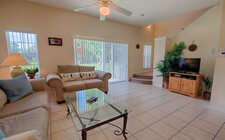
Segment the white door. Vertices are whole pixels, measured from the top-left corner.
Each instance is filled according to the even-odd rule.
[[[163,83],[163,78],[158,76],[161,74],[154,68],[157,66],[157,62],[158,63],[162,60],[164,60],[166,49],[166,37],[161,37],[163,38],[155,38],[154,41],[154,62],[153,77],[153,85],[157,86],[162,87]]]
[[[127,81],[128,73],[128,68],[127,70],[128,64],[128,44],[121,43],[117,43],[105,41],[96,40],[82,39],[75,39],[75,60],[76,64],[80,65],[91,66],[95,66],[96,70],[102,70],[100,71],[110,72],[112,75],[112,79],[111,77],[110,82],[114,82]]]

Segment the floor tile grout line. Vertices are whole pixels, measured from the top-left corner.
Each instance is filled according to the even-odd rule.
[[[180,109],[188,105],[189,104],[190,104],[195,100],[191,101],[190,103],[186,104],[180,108],[173,112],[168,114],[168,115],[165,116],[155,122],[150,125],[149,125],[146,127],[142,129],[131,135],[132,136],[147,128],[156,123],[167,117]],[[170,100],[160,105],[153,108],[146,111],[145,112],[149,111],[150,110],[152,110],[160,106],[170,102],[173,100],[181,98],[182,97],[177,97],[175,98]],[[154,131],[156,134],[162,137],[162,136],[158,134],[158,133]],[[139,121],[142,125],[143,123]],[[134,117],[135,116],[131,117],[134,118]],[[141,112],[140,114],[142,114]]]
[[[218,127],[218,124],[213,123],[204,119],[200,118],[197,118],[208,123],[212,124],[213,125],[217,125]],[[223,121],[224,123],[222,125],[225,123],[225,121]]]
[[[225,127],[225,121],[223,124],[214,136],[213,140],[215,140],[216,137],[220,131],[223,127],[224,125]]]
[[[133,105],[130,107],[134,106],[132,107],[136,106],[140,105],[140,104],[154,100],[157,98],[159,98],[167,95],[161,95],[156,97],[155,97],[144,102]],[[124,102],[124,101],[123,100],[123,102]]]
[[[181,97],[177,97],[175,98],[170,100],[166,102],[152,108],[140,113],[140,114],[132,116],[131,118],[133,118],[139,115],[149,111],[155,109],[160,106],[170,102],[173,100],[178,99]],[[163,110],[162,112],[164,112]],[[160,109],[160,111],[161,111],[161,110]],[[165,111],[165,113],[166,113],[166,112]]]
[[[60,133],[58,132],[64,131],[68,129],[70,129],[74,127],[77,128],[75,126],[71,126],[71,127],[66,128],[59,131],[57,131],[53,133],[50,134],[52,135],[56,133]]]
[[[173,100],[181,98],[182,97],[178,97],[174,98],[162,104],[152,108],[141,113],[139,114],[141,114],[150,110],[152,110],[160,106],[170,102]],[[143,130],[152,125],[152,124],[148,126],[143,129],[141,130]],[[133,134],[131,134],[130,137],[135,135]],[[136,115],[131,118],[131,119],[135,117],[136,116],[138,115]],[[191,103],[192,101],[189,103],[185,105],[187,105]],[[139,132],[141,131],[137,131],[135,134]],[[139,121],[142,125],[144,123],[142,123]],[[108,128],[110,127],[106,128],[106,129],[110,129]],[[159,134],[159,136],[160,136],[160,135]]]
[[[100,126],[99,128],[104,135],[107,139],[108,140],[109,140],[108,136],[107,135],[102,129]]]
[[[158,120],[150,125],[139,131],[137,133],[155,124],[156,123],[160,122],[161,120],[176,112],[182,108],[183,108],[188,105],[192,103],[194,101],[190,101],[192,102],[186,104],[180,108],[175,111],[172,112]],[[164,137],[159,134],[150,128],[148,128],[157,134],[158,135],[164,138]],[[173,128],[177,130],[176,128],[172,127]],[[161,111],[160,108],[159,110]],[[171,127],[170,124],[169,126]],[[166,125],[168,125],[167,123]],[[163,111],[162,110],[162,112],[163,112]]]
[[[164,103],[159,105],[147,110],[147,111],[145,111],[137,115],[135,115],[132,117],[130,118],[133,118],[139,115],[144,113],[145,112],[150,111],[148,110],[152,110],[169,102],[172,102],[174,100],[179,99],[179,97],[178,97],[171,99]],[[169,94],[164,94],[159,96],[158,96],[145,101],[141,103],[134,105],[135,106],[139,105],[139,104],[146,103],[150,101],[155,100],[157,98],[164,97],[168,95]],[[171,114],[170,112],[169,114],[159,120],[159,121],[165,118],[166,117],[170,116]],[[142,95],[141,93],[141,96],[136,96],[139,97],[143,97],[147,95],[148,94]],[[134,136],[135,134],[139,132],[139,131],[137,132],[136,133],[131,135],[130,137]],[[194,100],[189,103],[185,105],[191,104],[193,101],[196,101]],[[184,107],[184,106],[180,108],[175,111],[175,112]],[[103,131],[102,128],[100,128],[102,132],[106,135]],[[220,129],[222,128],[224,124],[223,124],[221,128],[220,128],[217,133],[218,133]],[[196,119],[195,117],[190,123]],[[145,92],[141,92],[144,93],[148,93],[147,91]],[[154,124],[154,123],[148,126],[148,127]],[[200,113],[197,117],[197,119],[199,115],[200,117]],[[63,131],[67,130],[65,129],[63,130],[61,131]],[[136,139],[136,137],[132,137],[135,139]],[[127,99],[128,101],[131,99]],[[60,132],[59,130],[57,133]],[[216,133],[215,137],[217,135]],[[52,122],[51,120],[50,123]],[[141,123],[140,120],[139,122]],[[151,95],[153,95],[152,93]],[[160,108],[159,110],[161,110]],[[57,112],[59,112],[58,110]],[[206,121],[205,119],[204,121]],[[68,127],[67,129],[69,129]]]
[[[54,133],[50,132],[50,135],[53,135],[54,133],[58,133],[62,131],[64,131],[73,127],[68,128],[55,132]],[[180,98],[180,97],[177,97],[168,101],[169,101],[162,104],[158,106],[154,107],[155,108],[158,107],[164,104],[165,104],[173,100]],[[155,98],[161,97],[161,96],[166,96],[166,95],[161,95],[154,98],[153,98],[149,100],[154,100]],[[53,122],[59,121],[65,119],[65,118],[63,118],[58,120],[52,121]],[[154,108],[152,108],[146,111],[144,111],[146,112]],[[63,112],[64,110],[61,111],[58,111],[58,112]],[[68,118],[67,116],[66,118]],[[144,113],[144,112],[141,112]],[[50,123],[52,123],[50,122]],[[147,101],[146,101],[147,102]],[[52,113],[52,112],[51,112]],[[133,116],[134,117],[134,116]],[[50,126],[51,127],[51,126]],[[74,127],[74,126],[73,126]],[[108,128],[107,128],[108,129]],[[132,136],[132,135],[131,136]]]
[[[64,119],[68,119],[69,118],[68,114],[66,117],[58,119],[59,120],[54,120],[50,122],[52,123],[56,123],[54,122],[60,121]],[[71,119],[72,119],[72,118],[71,117]]]
[[[199,127],[195,125],[192,125],[195,127],[202,130],[203,131],[208,133],[214,136],[218,133],[214,134],[212,133]],[[213,124],[207,121],[197,118],[195,118],[201,120],[202,121],[206,121],[204,122],[214,125],[216,124]]]
[[[131,106],[136,106],[149,101],[151,101],[157,98],[164,96],[167,96],[164,94],[159,96],[158,96],[145,101],[145,102],[139,103]],[[130,100],[130,99],[126,99],[121,101],[118,103],[125,102],[126,100]],[[132,97],[135,98],[137,97]],[[145,96],[144,94],[143,96]],[[140,95],[140,97],[141,97],[141,96]]]
[[[189,125],[195,120],[202,114],[208,109],[206,109],[198,115],[190,122],[183,127],[175,134],[168,139],[169,140],[171,139],[180,132],[186,127]],[[202,130],[202,129],[201,128],[201,130]]]

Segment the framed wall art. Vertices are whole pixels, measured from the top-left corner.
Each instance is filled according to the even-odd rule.
[[[48,39],[49,45],[56,46],[62,46],[63,42],[62,43],[62,38],[49,37]]]

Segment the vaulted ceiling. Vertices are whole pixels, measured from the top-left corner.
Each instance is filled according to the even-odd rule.
[[[110,15],[106,18],[108,19],[121,22],[135,25],[140,26],[144,26],[158,22],[164,20],[174,17],[179,16],[186,13],[205,8],[213,5],[217,3],[218,0],[116,0],[118,3],[118,5],[124,8],[133,12],[133,14],[129,17],[121,14],[116,11],[112,11]],[[79,7],[84,6],[91,4],[97,3],[97,0],[29,0],[29,1],[38,3],[63,9],[72,10]],[[93,6],[82,11],[81,13],[82,13],[94,16],[99,17],[99,13],[98,8],[97,6]],[[142,17],[141,14],[145,14]]]

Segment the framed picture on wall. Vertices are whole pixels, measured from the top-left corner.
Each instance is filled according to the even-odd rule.
[[[62,42],[63,44],[62,39],[62,38],[49,37],[48,39],[49,45],[56,46],[62,46]]]

